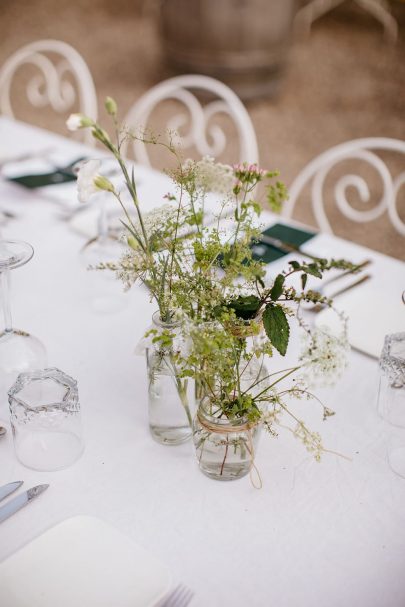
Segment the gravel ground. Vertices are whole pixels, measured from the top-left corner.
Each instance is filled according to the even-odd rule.
[[[289,184],[300,169],[315,156],[333,145],[359,137],[381,136],[405,139],[404,109],[405,103],[405,75],[404,46],[405,4],[394,3],[394,10],[400,26],[400,39],[395,48],[384,42],[380,25],[351,2],[317,21],[308,40],[294,41],[279,95],[272,99],[258,99],[247,104],[257,133],[262,167],[280,169],[285,182]],[[77,0],[16,0],[11,3],[0,0],[1,19],[0,24],[0,63],[22,45],[40,38],[61,39],[73,45],[84,57],[93,75],[100,101],[108,94],[116,97],[123,114],[145,90],[171,74],[166,65],[160,45],[153,0],[143,2],[143,9],[135,1]],[[337,234],[405,260],[404,238],[395,232],[385,217],[371,223],[354,225],[342,218],[327,187],[328,213]],[[64,121],[48,112],[40,114],[29,109],[20,90],[14,103],[18,117],[65,134]],[[296,218],[314,224],[308,191],[303,196],[296,211]],[[371,205],[376,204],[381,194],[381,183],[369,168],[362,166],[360,170],[372,186],[373,195]],[[393,176],[404,170],[404,158],[394,154],[385,154]],[[400,215],[405,222],[405,187],[402,187],[397,206]],[[356,208],[370,208],[356,198],[355,190],[348,194]]]

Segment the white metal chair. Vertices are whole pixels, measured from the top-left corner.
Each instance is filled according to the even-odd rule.
[[[8,58],[0,69],[0,113],[14,117],[12,106],[11,94],[12,84],[19,69],[24,65],[30,64],[38,68],[38,72],[28,80],[26,87],[27,97],[32,106],[39,108],[50,106],[56,113],[67,113],[74,110],[78,111],[97,119],[97,100],[95,88],[91,74],[85,62],[79,53],[72,47],[64,42],[56,40],[39,40],[21,48]],[[87,128],[82,131],[85,144],[94,145],[94,140]]]
[[[389,3],[385,0],[355,0],[356,3],[369,13],[383,25],[385,38],[392,43],[396,43],[398,36],[398,25],[391,13]],[[345,0],[312,0],[298,11],[295,20],[297,26],[309,33],[312,23],[329,11],[343,3]]]
[[[224,130],[219,124],[215,123],[215,118],[224,113],[232,120],[239,138],[239,151],[230,159],[232,162],[245,161],[253,163],[258,161],[258,149],[255,131],[248,112],[238,97],[228,86],[210,77],[201,75],[185,75],[172,78],[159,83],[143,95],[132,107],[126,116],[125,123],[131,128],[146,128],[150,115],[157,105],[166,100],[176,100],[181,103],[186,111],[171,118],[167,123],[167,129],[180,134],[183,149],[194,147],[199,154],[217,157],[226,150],[227,140]],[[138,139],[134,139],[132,146],[135,160],[143,164],[151,166],[146,144]],[[197,97],[191,92],[197,90],[216,98],[203,106]],[[189,126],[186,134],[181,132],[189,122]],[[122,151],[127,152],[127,147]]]
[[[324,189],[325,181],[332,168],[342,161],[358,159],[366,162],[374,168],[382,182],[383,192],[380,201],[371,209],[359,210],[352,207],[346,196],[346,189],[351,186],[356,189],[361,201],[365,203],[370,202],[370,190],[364,178],[357,174],[349,174],[339,178],[334,187],[334,195],[337,206],[342,214],[347,218],[358,223],[366,223],[377,219],[386,212],[393,226],[398,233],[405,237],[405,223],[398,213],[397,207],[399,190],[405,183],[405,171],[393,178],[385,162],[372,150],[389,151],[405,154],[405,141],[389,138],[365,138],[349,141],[331,148],[314,159],[302,170],[294,180],[289,189],[289,199],[284,207],[283,216],[287,218],[292,217],[297,201],[305,186],[311,184],[311,203],[316,220],[321,231],[332,233],[332,227],[325,212]]]

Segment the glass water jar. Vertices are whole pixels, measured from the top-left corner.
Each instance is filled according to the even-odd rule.
[[[192,434],[192,419],[195,399],[194,390],[194,382],[189,378],[181,378],[179,366],[175,359],[178,353],[182,354],[186,353],[186,344],[181,331],[180,322],[163,322],[160,318],[159,312],[155,312],[152,318],[154,330],[159,334],[165,332],[174,336],[171,345],[165,346],[159,341],[150,343],[146,350],[148,385],[149,426],[152,437],[161,444],[172,445],[180,444],[190,439]]]
[[[388,462],[392,470],[400,476],[405,478],[405,332],[386,336],[384,345],[379,362],[381,371],[378,401],[379,412],[385,421],[388,434],[387,441],[387,450]]]
[[[249,474],[254,466],[254,461],[261,430],[261,424],[250,424],[246,417],[231,420],[227,418],[220,418],[214,414],[211,402],[207,399],[200,404],[193,423],[193,439],[198,463],[201,471],[207,476],[216,480],[235,480]]]

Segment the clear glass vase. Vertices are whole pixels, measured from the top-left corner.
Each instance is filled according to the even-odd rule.
[[[150,343],[146,350],[148,381],[149,419],[150,432],[155,440],[161,444],[172,445],[180,444],[190,439],[192,435],[192,422],[195,406],[194,381],[188,378],[180,378],[180,370],[175,356],[186,352],[186,342],[182,335],[179,322],[162,322],[158,311],[152,317],[154,329],[159,333],[166,331],[175,336],[170,346],[163,346],[160,342]]]
[[[250,424],[246,417],[231,420],[224,417],[217,417],[210,402],[207,398],[200,405],[193,422],[193,438],[198,463],[201,471],[207,476],[216,480],[235,480],[249,474],[255,466],[254,461],[261,430],[261,423]]]

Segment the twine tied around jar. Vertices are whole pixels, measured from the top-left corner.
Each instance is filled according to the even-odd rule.
[[[256,489],[261,489],[263,485],[260,473],[254,461],[254,450],[252,436],[252,429],[258,425],[257,423],[252,423],[248,422],[238,425],[230,425],[226,427],[218,427],[218,425],[203,418],[199,411],[197,411],[197,417],[201,426],[210,432],[217,434],[228,434],[246,432],[248,437],[249,447],[246,443],[246,448],[250,456],[250,462],[249,475],[252,486]],[[257,478],[254,478],[253,471],[255,472]]]

